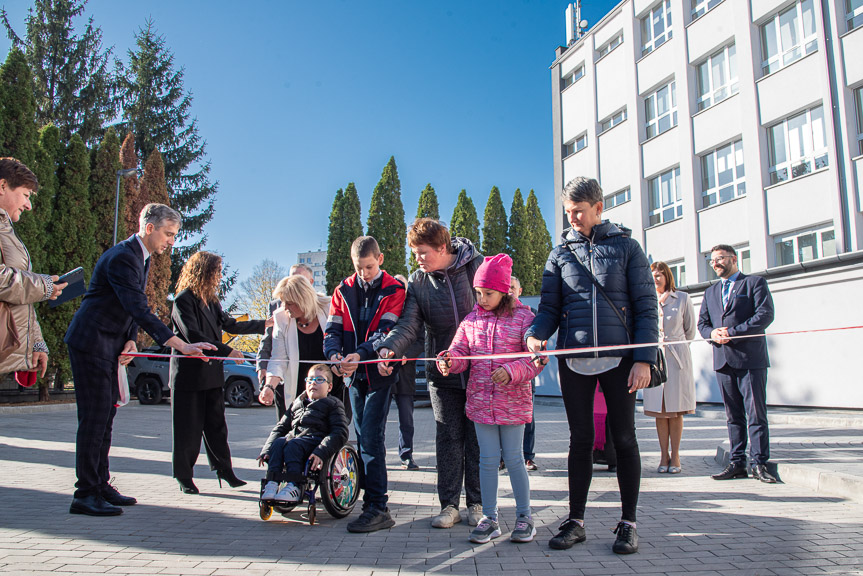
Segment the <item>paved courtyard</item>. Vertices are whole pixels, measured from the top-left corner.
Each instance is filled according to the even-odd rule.
[[[74,483],[75,411],[67,409],[41,413],[4,410],[0,417],[0,573],[21,575],[92,574],[139,574],[239,576],[342,574],[521,574],[540,575],[693,574],[723,576],[742,574],[863,574],[863,503],[851,498],[817,492],[801,481],[769,486],[750,479],[716,483],[707,476],[721,468],[713,459],[727,432],[723,420],[705,415],[687,417],[681,476],[655,473],[659,453],[652,418],[637,417],[644,466],[639,514],[640,553],[623,557],[612,554],[613,530],[620,513],[615,477],[596,467],[586,519],[588,540],[567,551],[552,551],[546,544],[567,512],[565,457],[569,437],[562,406],[537,406],[537,444],[539,471],[531,473],[533,507],[539,535],[533,543],[516,545],[508,542],[508,534],[488,545],[470,545],[466,523],[447,531],[430,528],[429,519],[438,509],[435,491],[433,415],[430,408],[417,408],[416,472],[401,471],[394,449],[390,451],[390,504],[396,527],[368,535],[348,534],[344,528],[348,520],[335,520],[319,507],[318,525],[308,527],[297,512],[260,521],[257,505],[257,480],[262,476],[254,460],[276,416],[270,408],[228,409],[231,443],[237,473],[251,483],[242,489],[221,488],[201,457],[196,473],[201,496],[183,495],[170,475],[171,414],[169,405],[141,406],[134,402],[118,411],[111,462],[117,488],[140,501],[120,517],[96,518],[67,514]],[[513,528],[514,505],[506,476],[501,477],[501,518],[505,531]],[[804,443],[808,433],[792,418],[771,428],[777,440],[783,435]],[[860,430],[848,430],[845,448],[860,450]],[[398,437],[393,409],[388,428],[388,445],[393,449]]]

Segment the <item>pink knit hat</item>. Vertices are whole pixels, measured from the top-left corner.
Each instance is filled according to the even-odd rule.
[[[476,271],[473,284],[476,287],[496,290],[505,294],[509,292],[511,282],[512,260],[508,255],[502,253],[494,256],[485,257],[484,261]]]

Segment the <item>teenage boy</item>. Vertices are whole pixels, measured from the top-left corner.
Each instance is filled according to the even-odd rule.
[[[343,375],[349,388],[358,448],[364,465],[364,501],[362,514],[347,525],[348,532],[371,532],[392,527],[395,523],[388,510],[386,456],[384,437],[392,386],[396,379],[396,373],[382,377],[374,365],[356,363],[377,358],[377,345],[395,324],[401,314],[405,299],[405,288],[400,282],[381,269],[384,259],[376,240],[369,236],[360,236],[351,245],[351,257],[356,273],[344,280],[334,291],[324,338],[324,351],[327,358],[340,364],[334,366],[336,375]]]

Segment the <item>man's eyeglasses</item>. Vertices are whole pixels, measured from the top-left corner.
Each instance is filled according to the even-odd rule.
[[[316,376],[318,377],[307,377],[305,378],[305,382],[311,384],[309,383],[323,384],[328,383],[328,380],[324,377]]]
[[[724,256],[720,256],[713,258],[709,260],[709,264],[712,265],[719,262],[732,258],[734,256],[725,255]]]

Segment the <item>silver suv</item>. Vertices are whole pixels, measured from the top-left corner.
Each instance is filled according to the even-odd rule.
[[[169,358],[135,357],[127,367],[130,392],[137,395],[140,404],[157,404],[170,395],[169,380]],[[230,360],[223,363],[224,381],[224,395],[226,403],[234,408],[247,408],[257,398],[259,391],[259,384],[254,364],[254,355],[247,353],[243,354],[249,362],[239,365]],[[173,349],[154,346],[143,349],[141,353],[170,354]]]

